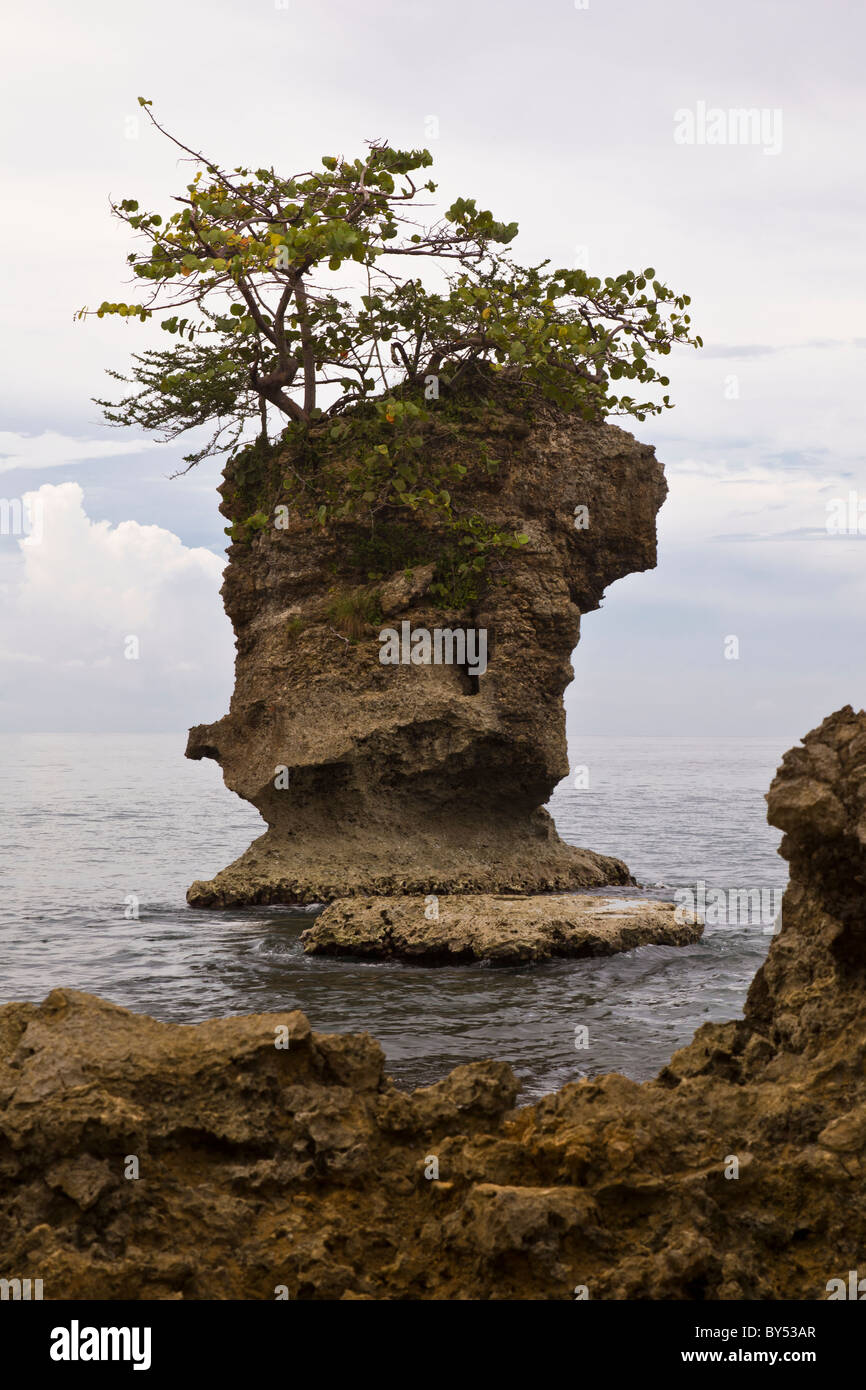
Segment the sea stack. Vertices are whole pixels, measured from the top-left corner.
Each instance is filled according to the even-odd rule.
[[[483,581],[471,600],[461,594],[459,539],[440,524],[419,519],[402,533],[381,516],[371,526],[338,522],[325,528],[291,503],[291,480],[310,464],[287,446],[230,463],[221,490],[223,511],[235,529],[222,593],[237,641],[235,688],[229,713],[216,723],[191,729],[186,756],[218,760],[227,786],[258,808],[269,828],[244,855],[209,882],[194,882],[187,897],[192,906],[323,901],[360,894],[536,893],[631,881],[622,861],[566,845],[543,807],[568,768],[563,701],[583,613],[598,609],[607,584],[656,563],[656,516],[668,489],[653,450],[614,425],[589,423],[537,397],[519,407],[508,397],[493,402],[487,386],[483,397],[468,391],[425,426],[424,448],[466,471],[451,487],[454,509],[478,517],[487,534],[526,538],[491,552]],[[383,631],[403,632],[484,633],[485,662],[383,660]]]

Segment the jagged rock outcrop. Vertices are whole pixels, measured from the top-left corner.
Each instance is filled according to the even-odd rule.
[[[652,449],[612,425],[592,425],[538,400],[529,419],[506,406],[481,413],[469,404],[460,434],[429,428],[424,449],[459,458],[485,445],[499,460],[495,472],[469,471],[461,496],[494,529],[527,535],[528,543],[492,562],[483,596],[460,611],[433,602],[436,548],[448,538],[422,519],[414,529],[435,556],[369,583],[362,555],[370,537],[345,524],[326,531],[293,511],[284,530],[270,525],[232,546],[222,594],[237,637],[236,684],[228,716],[190,731],[187,756],[216,758],[229,788],[256,806],[270,827],[242,857],[212,880],[191,885],[191,905],[330,900],[353,894],[540,892],[631,881],[624,863],[563,844],[543,806],[568,769],[562,694],[570,679],[581,614],[599,607],[605,586],[629,573],[655,566],[655,518],[667,492],[662,469]],[[424,629],[482,628],[488,635],[487,670],[478,677],[453,664],[381,664],[380,628],[405,622]],[[230,469],[222,489],[224,513],[235,522],[250,507]]]
[[[649,944],[682,946],[699,941],[703,928],[699,922],[682,922],[674,904],[642,898],[607,898],[593,894],[546,895],[515,897],[500,895],[457,895],[426,899],[418,897],[336,899],[301,936],[307,953],[377,959],[397,958],[418,963],[443,964],[482,961],[503,965],[537,963],[559,956],[584,959],[624,952]]]
[[[384,1298],[572,1299],[579,1287],[593,1298],[822,1299],[862,1265],[866,1238],[866,947],[864,809],[866,805],[866,713],[843,708],[786,757],[769,795],[769,819],[786,831],[781,848],[792,870],[779,932],[751,989],[743,1019],[702,1027],[653,1082],[637,1084],[615,1073],[571,1085],[531,1106],[515,1110],[517,1084],[506,1063],[481,1060],[407,1096],[388,1082],[379,1045],[366,1036],[317,1036],[300,1013],[231,1018],[188,1027],[157,1023],[83,994],[57,989],[39,1006],[18,1002],[0,1011],[0,1277],[42,1278],[46,1298]]]
[[[746,1014],[777,1049],[813,1056],[830,1040],[853,1028],[852,1042],[866,1015],[863,990],[866,985],[866,716],[848,706],[830,717],[785,756],[768,795],[768,820],[784,832],[779,852],[790,862],[790,881],[783,903],[784,930],[751,987]]]

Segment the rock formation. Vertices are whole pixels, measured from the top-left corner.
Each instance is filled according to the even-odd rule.
[[[270,828],[244,855],[210,882],[195,882],[187,896],[192,905],[329,900],[353,894],[535,892],[631,881],[624,863],[563,844],[543,806],[568,769],[562,694],[569,681],[581,614],[599,607],[605,587],[623,575],[655,566],[655,517],[666,493],[663,471],[652,450],[615,426],[588,424],[539,400],[527,418],[508,406],[483,410],[471,399],[462,409],[461,430],[428,429],[424,449],[465,459],[482,446],[495,469],[468,468],[461,499],[496,530],[527,535],[528,543],[491,563],[486,587],[477,600],[453,609],[436,596],[446,534],[424,520],[412,529],[413,560],[370,583],[368,558],[380,541],[345,523],[325,529],[293,510],[284,529],[268,524],[232,545],[222,594],[237,638],[236,683],[229,714],[214,724],[191,729],[187,756],[219,761],[227,786],[257,807]],[[485,629],[489,648],[486,673],[474,677],[454,664],[382,664],[379,630],[407,622],[411,629]],[[276,456],[253,487],[229,468],[222,490],[222,511],[236,524],[257,504],[273,510],[289,460]]]
[[[780,930],[748,995],[744,1019],[703,1027],[652,1083],[637,1084],[615,1073],[569,1085],[534,1105],[516,1110],[517,1082],[503,1061],[479,1061],[407,1096],[385,1077],[382,1051],[369,1036],[317,1036],[300,1013],[214,1020],[191,1028],[159,1023],[73,991],[54,990],[41,1006],[21,1002],[0,1008],[0,1276],[43,1279],[45,1298],[572,1298],[578,1288],[593,1298],[824,1299],[861,1266],[866,1245],[866,920],[866,713],[846,708],[831,716],[786,757],[768,795],[770,820],[786,831],[781,850],[791,865]]]
[[[605,956],[651,944],[680,946],[696,942],[702,934],[702,923],[682,920],[673,903],[637,898],[608,898],[591,894],[510,896],[498,895],[458,895],[427,899],[417,897],[336,899],[301,936],[307,953],[377,959],[398,958],[418,963],[441,964],[482,961],[503,965],[538,963],[556,956],[579,958]]]

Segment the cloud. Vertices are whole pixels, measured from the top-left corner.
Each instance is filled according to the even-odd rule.
[[[705,357],[716,358],[744,358],[768,356],[800,349],[819,350],[835,350],[849,345],[848,341],[835,338],[825,338],[785,344],[770,345],[762,344],[740,345],[720,343],[705,343],[702,350]],[[855,338],[850,341],[855,346],[862,346],[864,341]]]
[[[125,443],[108,439],[93,440],[70,437],[53,431],[47,431],[39,435],[28,435],[10,431],[0,431],[0,473],[21,469],[34,470],[64,466],[77,462],[140,453],[159,446],[153,441],[141,440]]]
[[[103,368],[126,371],[130,353],[164,342],[157,324],[72,319],[81,304],[128,298],[128,231],[108,215],[107,196],[132,196],[165,215],[188,176],[173,150],[142,122],[130,130],[137,91],[154,97],[169,129],[229,164],[304,169],[324,151],[355,156],[366,138],[387,138],[396,146],[431,145],[443,206],[460,193],[521,224],[517,260],[571,265],[577,255],[597,275],[645,265],[692,298],[693,323],[707,347],[667,358],[675,412],[624,427],[657,447],[672,488],[660,519],[659,570],[614,584],[604,613],[589,615],[577,667],[599,731],[749,729],[746,705],[737,724],[730,676],[756,670],[754,632],[739,663],[711,664],[704,684],[693,674],[703,626],[713,651],[753,613],[764,620],[769,675],[755,705],[771,702],[801,731],[836,704],[856,697],[865,554],[843,536],[821,541],[829,500],[866,490],[861,401],[866,297],[862,272],[862,188],[851,175],[862,157],[862,55],[866,11],[838,0],[831,23],[815,25],[813,4],[789,0],[781,27],[778,6],[732,0],[721,26],[711,8],[666,0],[651,13],[635,3],[533,6],[502,0],[490,25],[490,7],[451,0],[306,6],[303,26],[292,22],[296,6],[211,4],[203,27],[199,6],[152,0],[144,27],[135,8],[92,0],[100,44],[91,44],[70,9],[11,9],[3,35],[10,57],[0,105],[16,133],[16,164],[4,183],[3,255],[15,269],[4,297],[6,427],[41,437],[0,436],[0,467],[54,468],[88,455],[76,474],[98,516],[154,522],[192,544],[224,545],[213,460],[170,484],[183,444],[146,456],[147,472],[110,462],[143,446],[95,422],[91,397],[109,393]],[[198,672],[158,671],[142,721],[176,688],[178,705],[169,727],[222,712],[230,652],[219,600],[189,607],[189,632],[171,639]],[[784,151],[770,160],[759,147],[685,147],[675,144],[673,112],[701,100],[716,106],[784,108]],[[13,645],[22,656],[6,677],[27,720],[32,699],[41,698],[41,728],[55,728],[73,704],[73,676],[100,698],[92,667],[67,665],[52,685],[18,616]],[[219,101],[212,81],[239,49],[257,53],[260,98],[239,105]],[[154,631],[122,672],[142,682],[156,656]],[[204,708],[201,644],[214,632],[213,697]],[[24,562],[17,546],[0,537],[0,584]],[[607,680],[590,663],[593,641],[620,662]],[[387,33],[393,81],[370,83]],[[651,681],[641,643],[663,633]],[[624,47],[620,38],[630,13],[641,43]],[[706,459],[705,473],[679,471],[684,459]],[[775,543],[769,534],[800,529],[804,539]],[[762,540],[713,541],[722,533],[758,534]],[[440,134],[427,141],[428,113],[438,113]],[[502,86],[521,92],[521,101],[502,103]],[[116,647],[103,679],[117,678]],[[37,453],[64,435],[71,444]],[[316,58],[329,54],[328,82]],[[41,671],[42,695],[28,678]],[[38,486],[48,474],[22,474]]]
[[[5,556],[0,576],[0,598],[4,611],[0,656],[10,678],[0,688],[0,727],[51,730],[171,730],[224,713],[231,688],[232,634],[218,595],[224,561],[206,549],[185,547],[177,535],[161,527],[126,520],[116,526],[87,517],[82,487],[69,481],[59,485],[46,484],[24,497],[31,513],[40,516],[40,532],[17,542],[17,554]]]
[[[744,358],[770,355],[786,350],[782,347],[756,344],[750,345],[705,344],[703,350],[704,356],[714,358]]]

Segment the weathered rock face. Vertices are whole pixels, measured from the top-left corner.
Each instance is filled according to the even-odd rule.
[[[780,931],[752,987],[743,1020],[703,1027],[653,1082],[640,1085],[614,1074],[570,1085],[530,1107],[514,1110],[517,1086],[508,1065],[487,1060],[459,1068],[435,1085],[402,1095],[384,1076],[381,1050],[370,1038],[313,1035],[301,1014],[231,1018],[189,1027],[161,1024],[73,991],[55,990],[41,1006],[14,1003],[0,1010],[0,1277],[43,1278],[45,1298],[272,1298],[284,1288],[292,1298],[572,1298],[580,1285],[594,1298],[763,1299],[826,1298],[830,1281],[862,1268],[866,1236],[866,1010],[863,807],[866,802],[866,713],[846,708],[829,719],[786,759],[769,795],[770,819],[786,831],[782,848],[792,867]]]
[[[546,895],[531,896],[463,895],[426,899],[418,897],[339,899],[328,906],[301,938],[308,953],[378,959],[394,958],[436,965],[487,960],[500,966],[542,962],[556,956],[586,959],[631,950],[650,943],[679,946],[699,941],[703,928],[700,923],[680,922],[674,903],[637,898],[607,898],[592,894]]]
[[[462,612],[440,610],[430,598],[436,563],[401,569],[374,586],[348,561],[356,536],[344,526],[327,533],[294,514],[286,530],[270,526],[231,548],[223,594],[237,637],[236,683],[230,713],[215,724],[191,729],[187,756],[219,760],[227,785],[258,808],[270,828],[241,858],[211,881],[190,888],[192,905],[326,900],[345,895],[445,892],[537,892],[630,881],[625,864],[564,845],[543,806],[568,769],[562,692],[572,677],[570,658],[578,639],[581,613],[598,607],[605,587],[619,577],[656,564],[655,517],[667,491],[654,451],[613,426],[593,426],[538,402],[531,424],[505,409],[467,420],[461,442],[430,432],[425,448],[467,451],[483,439],[499,460],[498,471],[472,483],[470,502],[493,527],[529,536],[528,543],[493,566],[485,595]],[[484,628],[488,642],[487,671],[474,678],[455,665],[387,665],[380,662],[379,629],[405,623],[417,628]],[[383,617],[347,637],[333,618],[334,604],[362,598]],[[231,476],[223,487],[225,514],[238,512]],[[575,508],[588,507],[589,526],[575,529]],[[288,788],[275,786],[278,767],[288,768]]]
[[[784,832],[779,852],[790,862],[790,882],[783,904],[784,930],[752,985],[746,1013],[778,1049],[812,1055],[850,1028],[862,1031],[866,1005],[866,719],[862,711],[856,715],[849,705],[829,718],[786,755],[768,795],[768,820]]]

